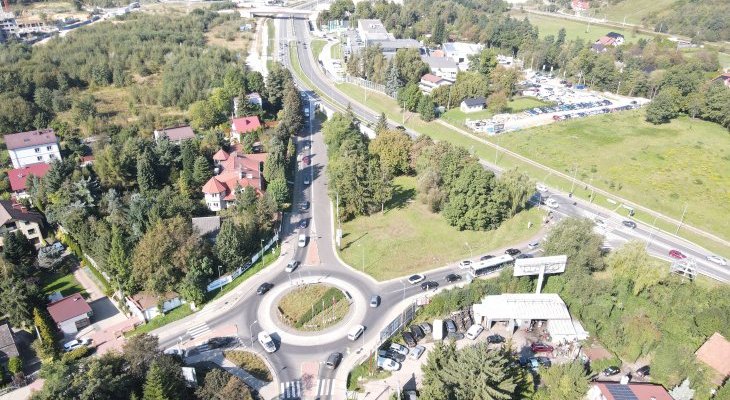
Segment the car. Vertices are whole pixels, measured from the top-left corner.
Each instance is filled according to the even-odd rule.
[[[303,183],[306,187],[307,186],[310,184],[310,179],[308,178],[304,178]]]
[[[336,369],[340,363],[342,359],[342,353],[336,352],[332,352],[328,357],[325,363],[326,367],[329,369]]]
[[[305,218],[305,219],[300,220],[298,224],[298,228],[301,229],[306,229],[308,226],[308,219]]]
[[[487,254],[489,255],[485,255],[480,257],[480,261],[483,261],[496,257],[492,255]]]
[[[271,353],[275,352],[276,350],[276,345],[271,337],[267,332],[263,331],[261,331],[258,335],[258,340],[266,352]]]
[[[494,334],[487,337],[487,342],[490,343],[496,344],[505,342],[505,338],[502,336],[498,334]]]
[[[409,350],[406,346],[396,343],[391,343],[389,350],[400,354],[404,356],[406,356],[409,354]]]
[[[447,332],[450,334],[452,333],[456,333],[457,331],[456,325],[453,320],[449,319],[447,319],[443,322],[445,322],[447,328]]]
[[[548,198],[545,202],[545,204],[549,207],[553,209],[555,209],[559,208],[559,204],[557,202],[554,198]]]
[[[521,253],[523,254],[517,254],[519,255],[515,256],[515,259],[520,259],[533,258],[533,255],[531,254]]]
[[[605,376],[612,376],[617,374],[620,373],[620,369],[618,367],[614,366],[609,366],[602,371],[602,374]]]
[[[186,354],[186,351],[182,349],[176,347],[174,348],[169,348],[163,351],[163,354],[173,355],[178,356],[182,358],[184,358]]]
[[[687,257],[681,251],[674,249],[673,249],[668,252],[669,256],[676,259],[684,259]]]
[[[438,287],[440,285],[436,282],[434,281],[427,281],[422,283],[421,284],[421,289],[425,291],[433,289]]]
[[[539,247],[540,243],[537,241],[529,243],[528,244],[528,248],[532,250],[533,250]]]
[[[300,210],[303,211],[308,211],[310,207],[310,203],[308,201],[303,203],[300,206]]]
[[[306,247],[307,241],[306,235],[304,234],[300,234],[298,237],[298,247],[302,247],[300,248]]]
[[[447,274],[445,278],[446,282],[451,283],[458,281],[462,279],[461,275],[456,274],[452,273],[453,274]]]
[[[507,254],[511,256],[516,256],[516,255],[521,253],[521,251],[517,249],[511,248],[506,250],[505,249],[505,254]]]
[[[537,356],[539,357],[535,357],[536,360],[541,366],[546,367],[550,367],[552,364],[551,359],[547,357],[541,356]]]
[[[460,269],[467,269],[472,265],[472,261],[468,260],[462,260],[464,261],[460,261],[458,265]]]
[[[484,329],[481,325],[477,324],[473,324],[467,331],[466,334],[466,338],[470,339],[471,340],[475,340],[481,333]]]
[[[539,343],[532,343],[531,345],[531,349],[534,353],[547,352],[551,352],[554,350],[553,346],[547,345],[549,344]]]
[[[378,367],[386,371],[398,371],[401,367],[400,363],[397,362],[389,358],[382,357],[378,357],[377,364]]]
[[[388,349],[383,349],[378,351],[378,356],[383,358],[387,358],[398,362],[401,362],[405,360],[406,356]]]
[[[64,351],[68,352],[77,349],[77,348],[90,345],[92,341],[92,339],[88,338],[84,338],[82,339],[75,339],[68,342],[63,345],[64,349]]]
[[[310,163],[311,161],[309,156],[304,156],[302,159],[302,163],[305,165],[310,165]]]
[[[628,228],[633,229],[634,229],[638,226],[637,225],[634,221],[627,220],[623,220],[625,221],[622,221],[622,225],[623,225]]]
[[[425,276],[420,274],[414,274],[408,278],[408,282],[412,284],[416,284],[424,280],[425,280]]]
[[[598,218],[595,218],[594,221],[597,227],[605,229],[607,227],[607,223],[602,219]]]
[[[285,272],[291,273],[292,272],[299,266],[300,262],[296,260],[290,260],[290,261],[285,268]]]
[[[727,260],[724,259],[724,258],[714,255],[707,255],[706,258],[707,260],[720,265],[722,266],[726,266],[728,265]]]
[[[426,349],[425,347],[421,345],[417,345],[410,350],[409,355],[408,357],[415,360],[419,359],[422,356]]]
[[[420,326],[416,325],[412,325],[410,328],[410,331],[412,335],[415,339],[416,341],[420,341],[421,339],[425,338],[425,334],[423,330]]]
[[[274,286],[272,283],[264,282],[258,288],[256,292],[258,295],[262,295],[266,293]]]
[[[430,323],[426,322],[422,323],[419,326],[423,331],[426,334],[428,334],[432,332],[432,326]]]
[[[417,342],[417,341],[411,332],[405,331],[403,332],[402,333],[402,337],[405,342],[408,346],[408,347],[412,347],[416,346]]]
[[[650,375],[650,366],[648,365],[646,365],[639,368],[635,371],[635,374],[640,377],[645,377]]]

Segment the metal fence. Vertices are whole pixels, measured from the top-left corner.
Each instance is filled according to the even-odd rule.
[[[268,241],[263,247],[261,251],[257,252],[251,259],[251,261],[235,270],[230,274],[217,279],[208,284],[206,291],[209,292],[220,288],[231,282],[236,278],[252,267],[263,255],[267,251],[275,244],[278,242],[279,237],[279,233],[276,233],[273,238]]]
[[[376,91],[386,95],[392,98],[395,98],[393,94],[388,91],[385,85],[380,84],[372,82],[362,78],[350,76],[351,75],[345,75],[343,80],[347,83],[350,83],[367,89]]]
[[[414,318],[417,306],[415,302],[409,305],[381,331],[379,340],[378,347],[390,338],[402,328],[408,324]]]

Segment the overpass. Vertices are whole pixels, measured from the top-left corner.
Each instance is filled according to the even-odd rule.
[[[259,6],[261,7],[242,8],[240,11],[241,16],[246,18],[263,17],[270,17],[275,18],[280,16],[285,17],[296,17],[308,19],[313,12],[312,10],[297,9],[293,8],[278,6]]]

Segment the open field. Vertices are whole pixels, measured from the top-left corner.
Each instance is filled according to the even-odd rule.
[[[595,10],[596,18],[605,18],[611,21],[622,23],[625,17],[625,23],[638,24],[643,24],[641,19],[654,13],[659,13],[670,8],[677,0],[624,0],[614,4],[610,4]]]
[[[633,32],[632,28],[620,29],[592,24],[589,27],[588,23],[580,22],[557,17],[551,17],[543,15],[524,13],[517,11],[513,11],[512,16],[521,20],[527,17],[532,24],[538,27],[540,37],[544,37],[550,35],[557,37],[558,31],[562,28],[566,28],[566,40],[581,38],[591,43],[607,33],[611,31],[623,34],[627,42],[632,42],[641,38],[652,39],[651,35]]]
[[[294,321],[298,321],[306,314],[311,311],[312,305],[320,301],[322,297],[332,286],[321,284],[312,284],[303,286],[292,291],[285,295],[280,301],[278,306],[283,313]]]
[[[52,274],[46,273],[42,274],[40,284],[44,295],[49,295],[55,292],[60,292],[64,296],[68,296],[74,293],[80,292],[83,296],[87,296],[84,289],[76,279],[71,271],[69,274],[62,274],[57,272]]]
[[[260,356],[248,351],[232,350],[234,351],[224,351],[224,357],[240,368],[248,372],[256,378],[266,382],[270,382],[273,380],[272,375],[266,363],[262,360]]]
[[[468,114],[464,113],[458,108],[454,108],[443,114],[441,118],[456,125],[463,125],[467,119],[474,120],[490,118],[495,114],[488,110],[485,110]],[[550,103],[542,101],[536,98],[528,97],[517,97],[508,103],[509,109],[506,113],[517,113],[528,109],[550,105]]]
[[[338,43],[332,45],[330,49],[331,58],[334,59],[341,59],[343,58],[342,49],[342,44]]]
[[[343,224],[342,258],[355,269],[364,268],[365,272],[379,280],[385,280],[438,267],[460,259],[471,252],[475,256],[531,239],[538,234],[542,216],[542,212],[536,209],[523,212],[503,224],[499,229],[492,231],[460,231],[448,224],[442,215],[430,212],[427,206],[416,199],[416,177],[398,177],[395,181],[396,185],[394,199],[387,205],[385,212],[363,217],[358,217]],[[532,222],[532,228],[528,228],[528,222]]]
[[[243,59],[248,54],[248,50],[250,45],[253,40],[253,32],[243,32],[239,31],[239,27],[243,24],[244,20],[234,20],[214,27],[204,34],[209,45],[222,47],[238,53]]]
[[[311,49],[313,53],[315,60],[319,59],[319,55],[320,55],[323,49],[323,48],[327,42],[326,40],[315,39],[311,41]]]
[[[298,288],[285,295],[278,304],[279,311],[284,322],[299,330],[306,331],[317,331],[322,330],[337,323],[345,317],[349,310],[349,304],[341,290],[331,286],[322,284],[310,284]]]

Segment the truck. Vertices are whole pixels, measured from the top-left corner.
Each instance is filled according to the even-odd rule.
[[[433,323],[433,328],[432,330],[433,336],[434,341],[443,340],[444,336],[444,323],[442,319],[435,319]]]

